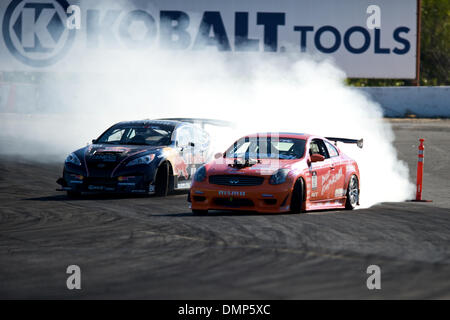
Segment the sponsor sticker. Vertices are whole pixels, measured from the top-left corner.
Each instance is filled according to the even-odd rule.
[[[335,190],[335,197],[342,197],[344,194],[345,190],[341,188],[339,188]]]
[[[190,188],[191,184],[190,182],[179,182],[177,186],[179,187],[177,188]]]
[[[317,189],[317,172],[313,171],[312,174],[312,180],[311,178],[312,184],[312,189],[315,189],[313,190]]]

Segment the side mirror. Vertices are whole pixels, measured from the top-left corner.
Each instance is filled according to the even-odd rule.
[[[215,159],[219,159],[219,158],[223,157],[223,154],[219,152],[220,153],[216,153],[214,156]]]
[[[92,144],[96,144],[97,142],[97,140],[96,139],[92,139]]]
[[[311,162],[320,162],[325,160],[325,157],[322,155],[315,153],[316,154],[312,154],[311,157]]]

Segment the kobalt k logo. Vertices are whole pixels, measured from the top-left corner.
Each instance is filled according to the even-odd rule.
[[[5,43],[11,53],[19,60],[25,64],[35,67],[45,67],[53,64],[63,57],[74,41],[75,35],[75,29],[69,30],[65,25],[67,17],[66,11],[70,4],[65,0],[13,0],[8,6],[4,16],[2,30]]]

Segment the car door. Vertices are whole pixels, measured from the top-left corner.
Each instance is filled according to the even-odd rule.
[[[311,201],[325,201],[329,199],[332,191],[334,193],[334,189],[333,183],[331,179],[334,168],[331,161],[325,144],[323,140],[318,138],[314,138],[309,143],[309,157],[313,154],[319,154],[324,157],[324,161],[314,162],[310,163],[309,167],[311,178],[310,183],[309,190],[311,190]]]
[[[330,157],[332,178],[334,182],[332,187],[332,191],[330,188],[330,197],[339,198],[345,195],[344,183],[345,185],[345,166],[342,161],[337,148],[327,141],[325,141],[325,144]]]
[[[183,175],[179,176],[178,180],[181,181],[186,180],[190,181],[191,177],[195,172],[194,149],[195,148],[193,127],[187,125],[183,125],[177,129],[176,136],[176,145],[179,157],[178,163],[182,167]]]
[[[207,132],[196,126],[194,126],[193,129],[194,135],[193,140],[194,144],[193,153],[193,162],[196,169],[197,169],[209,160],[209,144],[210,142],[209,135]]]

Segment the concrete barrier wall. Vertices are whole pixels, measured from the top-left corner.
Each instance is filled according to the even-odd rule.
[[[441,86],[437,87],[361,87],[356,89],[361,91],[368,95],[382,106],[385,116],[390,117],[404,117],[405,115],[412,114],[418,117],[450,117],[450,86]]]
[[[404,117],[412,114],[418,117],[450,117],[450,86],[442,86],[438,87],[355,87],[354,89],[362,92],[381,105],[385,116],[390,117]],[[76,101],[75,97],[70,96],[69,92],[77,92],[76,86],[58,95],[59,89],[52,90],[51,85],[13,84],[4,83],[0,82],[0,113],[13,113],[24,114],[35,113],[44,114],[63,113],[74,109],[67,101]]]
[[[17,113],[22,114],[33,113],[37,113],[41,110],[39,106],[38,100],[39,94],[38,88],[35,84],[17,83],[13,84],[0,82],[0,113]]]

